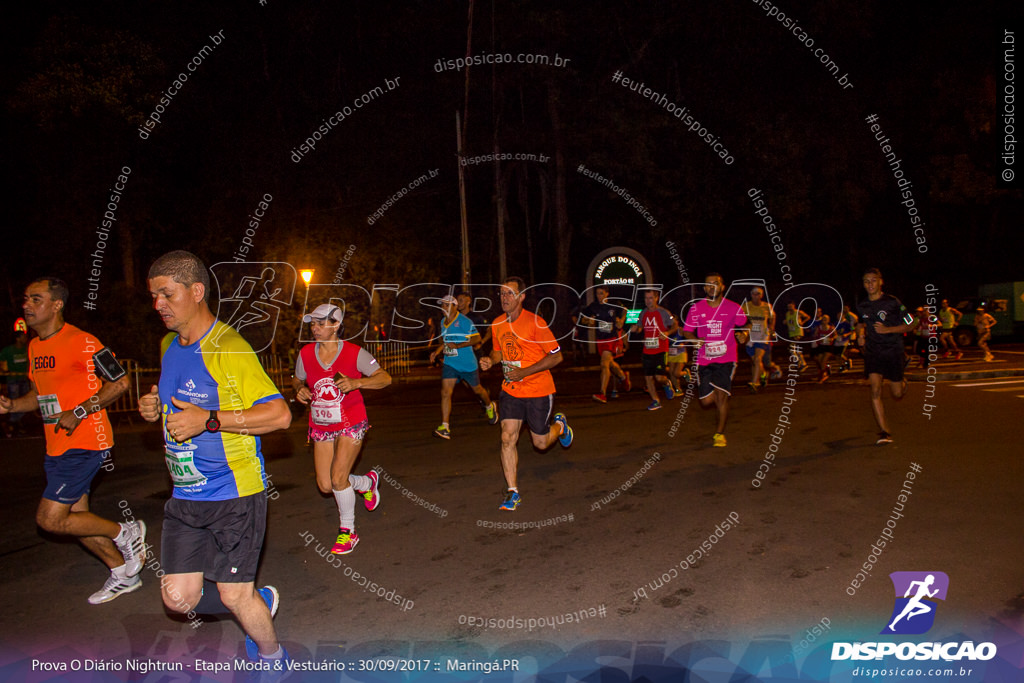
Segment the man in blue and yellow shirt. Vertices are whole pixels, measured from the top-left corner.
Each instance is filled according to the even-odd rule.
[[[149,270],[148,281],[155,309],[170,333],[162,340],[160,383],[140,399],[140,413],[148,422],[163,421],[166,460],[175,490],[165,506],[161,559],[167,575],[162,584],[163,601],[170,611],[218,612],[221,602],[235,616],[246,634],[246,650],[252,660],[258,656],[278,669],[287,657],[277,638],[272,621],[280,598],[272,585],[255,590],[254,583],[266,525],[265,473],[259,435],[289,427],[292,417],[285,401],[264,371],[251,347],[234,329],[217,320],[208,307],[209,273],[200,259],[187,251],[173,251],[159,258]],[[216,583],[219,595],[203,595],[204,577]]]

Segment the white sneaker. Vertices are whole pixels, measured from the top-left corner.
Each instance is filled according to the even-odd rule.
[[[111,573],[101,590],[91,595],[88,599],[89,603],[95,605],[104,603],[112,600],[123,594],[132,592],[138,589],[142,586],[142,581],[140,576],[135,576],[123,579],[118,577]]]
[[[138,574],[144,566],[146,557],[146,546],[145,542],[146,526],[142,520],[127,523],[127,539],[121,542],[114,542],[124,559],[126,575],[132,577]]]

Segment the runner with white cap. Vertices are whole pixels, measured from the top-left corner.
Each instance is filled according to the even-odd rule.
[[[301,403],[310,405],[309,438],[314,444],[314,461],[317,484],[323,494],[333,494],[338,507],[340,519],[337,541],[332,550],[333,554],[349,554],[360,541],[355,529],[355,493],[362,495],[367,510],[375,510],[379,503],[378,474],[372,470],[365,475],[352,475],[351,471],[361,449],[363,438],[370,427],[360,389],[382,389],[391,383],[391,377],[368,351],[354,344],[340,339],[342,310],[331,304],[320,304],[311,314],[303,315],[303,323],[311,323],[311,334],[316,341],[303,347],[297,358],[293,381],[296,399]]]
[[[452,394],[455,386],[461,380],[478,396],[490,424],[496,424],[498,420],[497,406],[491,399],[487,390],[480,384],[477,368],[477,360],[472,348],[480,341],[480,335],[472,321],[458,311],[458,299],[450,295],[440,299],[445,316],[442,325],[441,343],[429,357],[432,364],[441,353],[445,356],[442,371],[441,400],[442,423],[434,430],[434,435],[444,439],[451,439],[451,434],[449,424]]]

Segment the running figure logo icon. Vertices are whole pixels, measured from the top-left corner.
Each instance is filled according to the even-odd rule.
[[[945,573],[937,571],[928,572],[894,572],[890,574],[896,596],[894,608],[888,624],[881,634],[899,634],[908,635],[923,634],[932,628],[938,600],[945,600],[950,580]]]
[[[212,284],[218,297],[217,317],[240,334],[249,344],[254,352],[261,353],[270,347],[282,312],[287,312],[292,303],[298,277],[294,268],[289,263],[273,262],[220,262],[210,267],[213,278]],[[219,347],[219,335],[209,341],[215,347]]]

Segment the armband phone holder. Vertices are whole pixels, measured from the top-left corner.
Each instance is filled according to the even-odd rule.
[[[112,351],[109,348],[105,347],[92,356],[96,372],[99,376],[108,381],[112,382],[118,380],[126,374],[126,371],[117,361]]]

